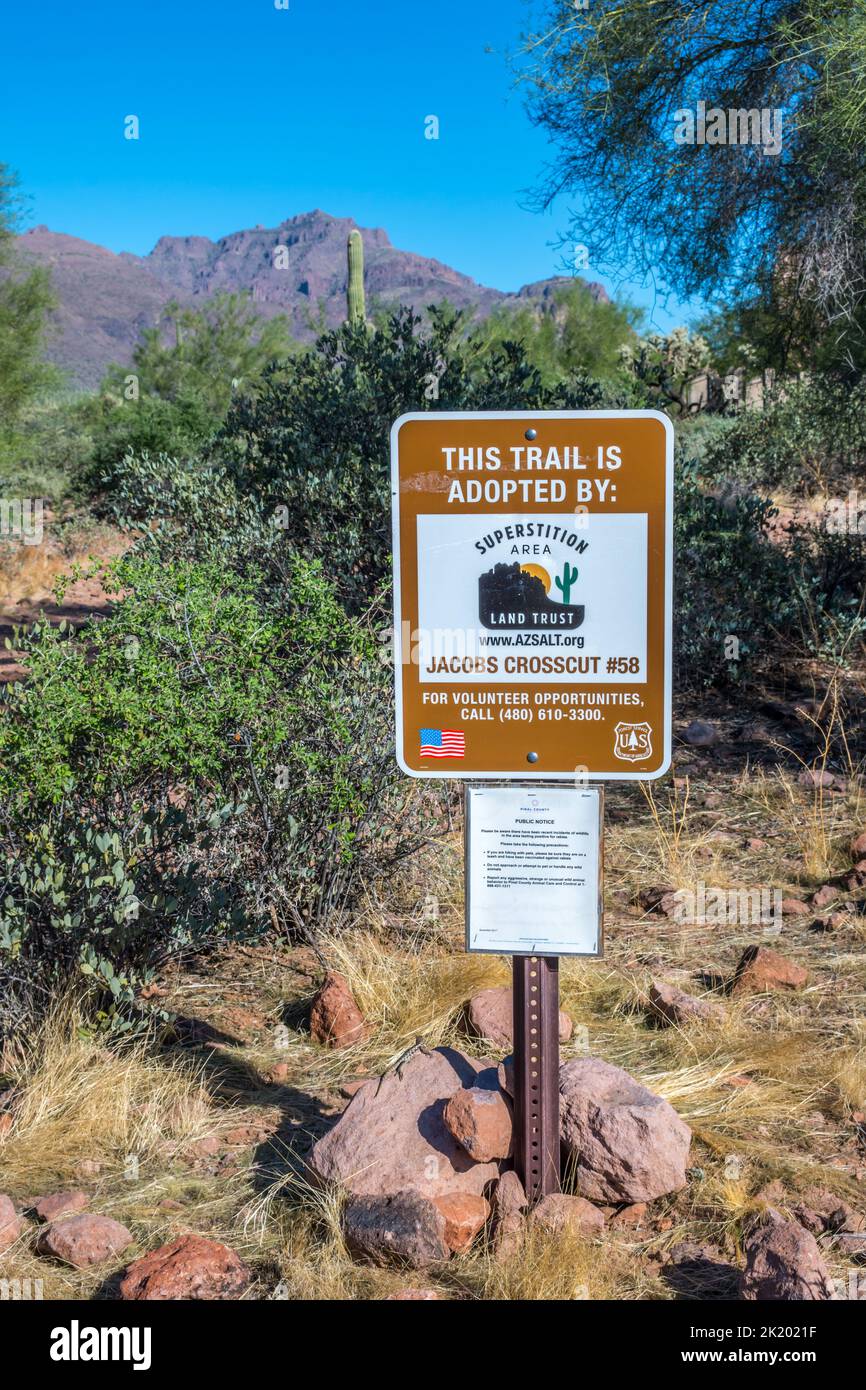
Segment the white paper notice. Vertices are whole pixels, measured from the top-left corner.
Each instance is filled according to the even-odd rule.
[[[470,787],[467,791],[467,890],[467,950],[511,954],[600,955],[600,793],[597,789],[527,787]]]

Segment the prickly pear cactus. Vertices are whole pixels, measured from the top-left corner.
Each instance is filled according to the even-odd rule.
[[[348,263],[347,305],[348,323],[353,327],[363,326],[366,322],[364,283],[364,267],[363,244],[360,232],[355,228],[349,233],[347,249]]]
[[[563,566],[563,572],[561,577],[555,577],[555,584],[561,591],[564,604],[568,604],[570,600],[571,590],[572,586],[578,575],[578,571],[576,566],[570,566],[566,560]]]

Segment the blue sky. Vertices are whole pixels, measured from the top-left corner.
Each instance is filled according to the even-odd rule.
[[[4,13],[4,81],[0,99],[0,159],[18,170],[29,199],[29,220],[119,250],[147,253],[161,234],[218,236],[257,224],[269,225],[315,207],[387,230],[394,244],[443,261],[489,285],[508,290],[562,271],[561,254],[553,244],[570,221],[566,204],[542,215],[527,208],[527,194],[551,153],[543,133],[531,125],[506,59],[541,8],[537,0],[354,0],[288,0],[288,10],[277,10],[273,0],[146,0],[146,4],[9,0]],[[623,286],[663,329],[690,316],[675,300],[666,305],[649,289]],[[123,139],[124,117],[134,114],[140,119],[140,140]],[[440,120],[440,139],[424,139],[424,119],[433,114]],[[615,283],[590,267],[582,273],[615,289]]]

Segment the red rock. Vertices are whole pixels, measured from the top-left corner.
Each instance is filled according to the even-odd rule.
[[[469,1249],[478,1234],[483,1228],[490,1216],[490,1205],[484,1197],[470,1194],[452,1193],[432,1198],[433,1203],[445,1218],[444,1239],[450,1250],[455,1253],[462,1253]]]
[[[785,1218],[773,1208],[769,1208],[745,1241],[746,1262],[741,1282],[741,1298],[750,1301],[779,1301],[828,1300],[833,1298],[833,1286],[814,1237],[796,1222]]]
[[[565,1150],[575,1166],[577,1185],[582,1195],[596,1202],[627,1203],[649,1201],[685,1186],[691,1131],[668,1103],[648,1090],[622,1069],[596,1058],[579,1058],[565,1064],[560,1071],[561,1115],[561,1136]]]
[[[638,895],[638,904],[644,911],[666,916],[673,916],[676,911],[679,901],[678,891],[671,887],[657,885],[641,890]]]
[[[696,997],[668,983],[652,980],[649,992],[649,1003],[651,1012],[659,1019],[667,1023],[682,1026],[693,1022],[719,1024],[725,1020],[725,1009],[719,1002]]]
[[[369,1030],[344,977],[336,972],[329,972],[315,997],[311,1008],[310,1031],[312,1038],[321,1045],[334,1048],[348,1047],[363,1040],[368,1034]]]
[[[799,774],[797,779],[800,785],[813,789],[828,788],[833,787],[837,780],[835,775],[825,770],[817,769],[806,769]]]
[[[843,1231],[838,1233],[836,1240],[837,1247],[845,1257],[857,1263],[866,1263],[866,1235]]]
[[[37,1217],[44,1222],[53,1221],[60,1217],[82,1211],[89,1205],[89,1195],[82,1191],[78,1190],[48,1195],[40,1198],[34,1202],[33,1208]]]
[[[5,1194],[0,1194],[0,1254],[2,1254],[16,1242],[25,1229],[25,1224],[19,1216],[11,1199]]]
[[[223,1244],[197,1235],[187,1234],[153,1251],[130,1265],[125,1272],[119,1287],[120,1298],[127,1301],[226,1300],[236,1298],[249,1286],[250,1271],[233,1250]]]
[[[605,1221],[603,1213],[590,1202],[581,1197],[561,1193],[547,1194],[535,1205],[530,1214],[530,1222],[541,1226],[551,1233],[565,1231],[584,1236],[598,1235],[604,1231]]]
[[[510,1103],[501,1091],[472,1087],[456,1091],[446,1104],[444,1112],[445,1125],[472,1159],[482,1162],[509,1157],[512,1151],[513,1137],[513,1116]]]
[[[320,1181],[338,1184],[358,1196],[385,1196],[411,1188],[430,1198],[450,1191],[483,1195],[487,1185],[499,1175],[499,1162],[474,1163],[448,1129],[444,1119],[445,1106],[457,1090],[475,1086],[497,1090],[496,1071],[453,1049],[444,1047],[412,1056],[402,1068],[402,1077],[388,1073],[381,1082],[361,1087],[332,1129],[315,1143],[308,1162],[312,1175]]]
[[[642,1202],[632,1204],[622,1209],[610,1218],[610,1224],[612,1228],[633,1229],[638,1229],[643,1225],[647,1210],[647,1204]]]
[[[370,1078],[363,1078],[356,1080],[348,1081],[342,1084],[339,1089],[339,1094],[344,1098],[349,1099],[353,1098],[362,1087],[367,1084]]]
[[[806,916],[811,915],[811,908],[806,903],[799,899],[793,898],[784,898],[781,903],[781,911],[783,916]]]
[[[494,1191],[491,1207],[491,1222],[492,1242],[497,1258],[508,1258],[519,1246],[527,1204],[526,1194],[518,1175],[511,1169],[502,1175]]]
[[[82,1213],[53,1221],[40,1231],[37,1241],[37,1249],[40,1254],[50,1256],[76,1268],[81,1268],[102,1262],[121,1253],[132,1241],[132,1235],[126,1227],[111,1218],[90,1213]]]
[[[424,1301],[439,1300],[440,1296],[436,1291],[428,1289],[420,1289],[408,1288],[387,1296],[386,1301]]]
[[[14,1121],[14,1117],[11,1111],[7,1111],[0,1113],[0,1140],[5,1139],[11,1132]]]
[[[224,1140],[228,1145],[237,1146],[246,1146],[250,1144],[263,1142],[269,1137],[267,1131],[256,1125],[237,1126],[225,1133]]]
[[[831,884],[826,884],[821,887],[812,895],[811,902],[814,908],[819,909],[825,907],[839,897],[839,890]]]
[[[414,1190],[404,1190],[390,1196],[371,1196],[354,1198],[345,1206],[343,1218],[344,1238],[352,1254],[380,1266],[394,1263],[420,1269],[447,1260],[451,1253],[446,1237],[446,1218],[433,1201]]]
[[[831,1231],[846,1230],[850,1232],[866,1229],[866,1220],[843,1199],[828,1189],[817,1186],[811,1186],[802,1193],[802,1204],[818,1219],[820,1231]],[[800,1218],[800,1206],[795,1206],[795,1212]]]
[[[754,993],[761,993],[776,990],[794,990],[803,988],[809,979],[807,971],[768,947],[752,945],[745,950],[737,966],[731,987],[731,993],[737,996]]]
[[[218,1136],[210,1135],[193,1142],[186,1151],[184,1157],[189,1161],[196,1161],[214,1156],[220,1152],[222,1147],[222,1142]]]
[[[829,933],[842,930],[851,924],[851,920],[846,912],[838,911],[816,918],[812,924],[812,930]]]
[[[857,835],[851,842],[851,855],[856,867],[860,869],[860,864],[856,861],[863,860],[866,864],[866,829]]]
[[[281,1085],[287,1081],[289,1074],[289,1068],[286,1062],[282,1061],[277,1063],[265,1074],[264,1078],[267,1083],[273,1085]]]
[[[510,1049],[513,1045],[513,991],[508,986],[481,991],[471,999],[468,1008],[468,1021],[470,1034],[484,1039],[500,1050]],[[569,1040],[573,1030],[572,1020],[560,1010],[559,1019],[559,1039],[561,1043]]]
[[[745,843],[745,847],[755,852],[761,851],[767,848],[767,842],[764,840],[757,837],[749,838]]]
[[[513,1054],[503,1059],[499,1064],[497,1070],[497,1079],[500,1090],[513,1099],[515,1086],[514,1071],[514,1059]]]

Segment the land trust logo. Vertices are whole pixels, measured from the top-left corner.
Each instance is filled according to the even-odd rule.
[[[505,527],[475,542],[477,548],[482,554],[503,542],[510,561],[497,563],[478,578],[479,621],[488,630],[532,631],[545,630],[575,630],[584,622],[585,605],[571,603],[574,586],[579,576],[578,566],[570,560],[568,553],[581,554],[588,549],[588,540],[557,525],[529,522]]]
[[[499,563],[479,578],[479,620],[486,629],[521,631],[545,629],[575,629],[582,624],[585,614],[585,606],[570,604],[571,588],[578,576],[578,568],[565,561],[561,575],[552,580],[562,594],[562,602],[550,598],[551,578],[544,566]]]

